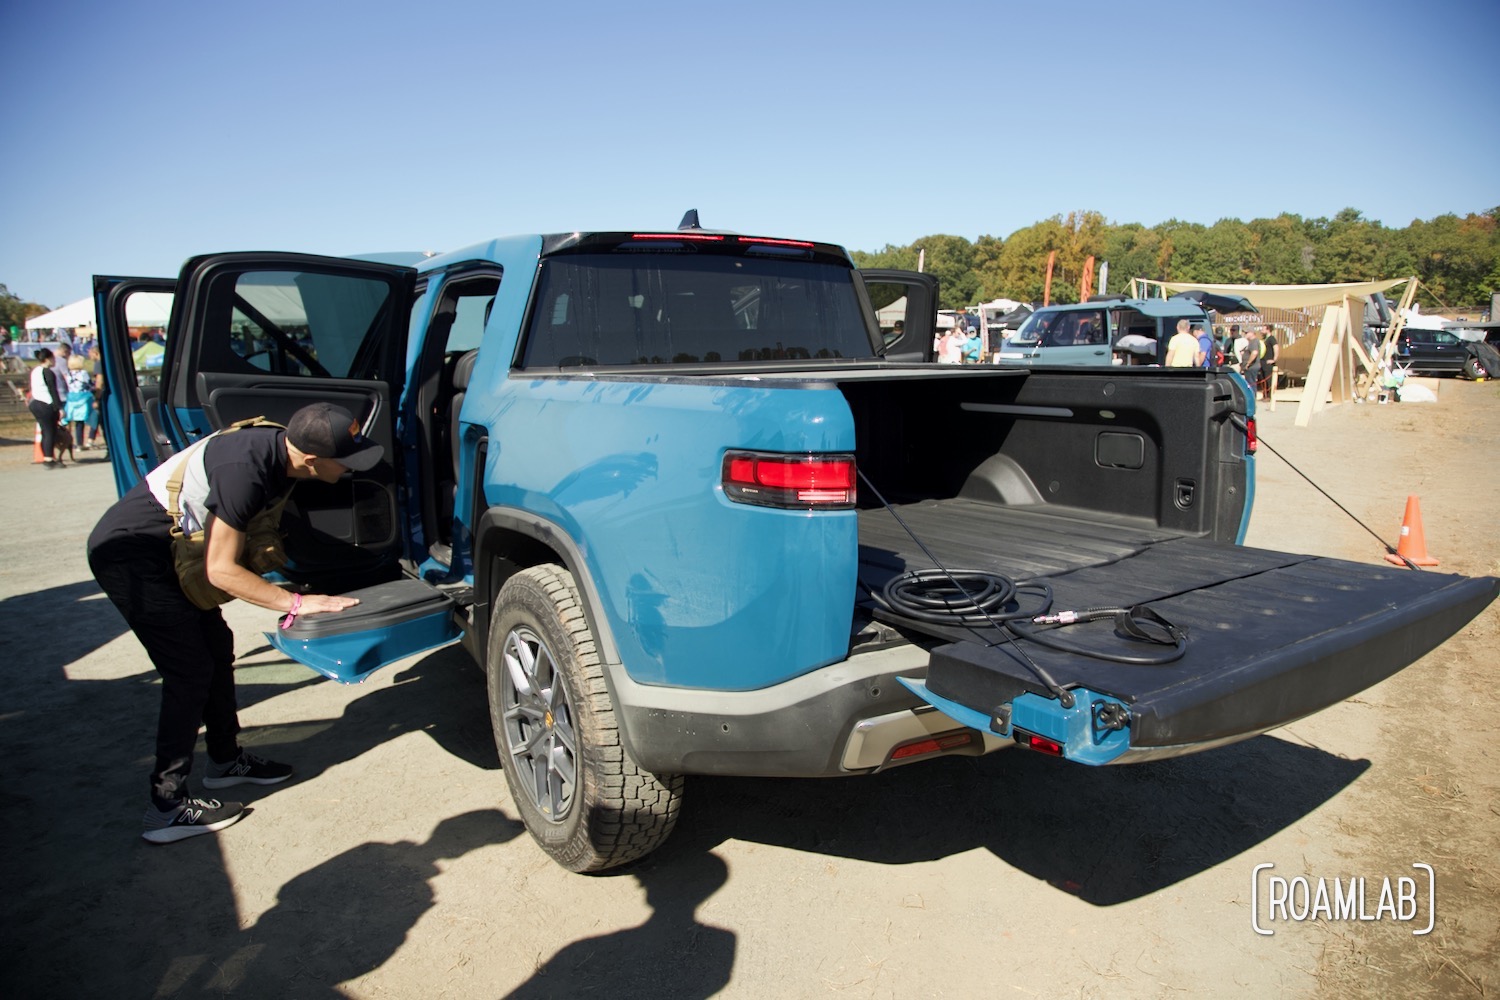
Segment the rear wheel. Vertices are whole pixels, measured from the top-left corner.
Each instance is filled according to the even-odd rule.
[[[1471,355],[1466,360],[1464,364],[1463,371],[1464,375],[1470,379],[1477,380],[1485,378],[1490,376],[1490,374],[1477,358]]]
[[[486,665],[491,721],[508,786],[526,827],[538,844],[563,867],[576,872],[602,871],[646,856],[668,838],[677,818],[683,783],[681,775],[655,775],[638,767],[622,744],[596,646],[571,574],[556,565],[540,565],[517,573],[501,588],[487,648]]]

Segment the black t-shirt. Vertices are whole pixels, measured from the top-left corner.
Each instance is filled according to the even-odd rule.
[[[287,454],[283,430],[251,427],[215,436],[204,445],[203,466],[209,487],[203,504],[216,518],[243,532],[252,517],[279,501],[293,484],[286,470]],[[152,494],[149,481],[142,480],[104,515],[90,540],[90,549],[106,538],[124,535],[169,541],[172,524],[163,504]]]
[[[1274,334],[1269,334],[1262,341],[1265,346],[1265,355],[1262,360],[1263,365],[1271,365],[1275,364],[1276,351],[1278,342]]]

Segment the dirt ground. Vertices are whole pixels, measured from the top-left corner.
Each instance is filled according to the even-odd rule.
[[[920,997],[1422,996],[1490,996],[1500,987],[1500,789],[1493,689],[1500,611],[1495,606],[1436,651],[1377,688],[1262,738],[1176,761],[1094,770],[1020,752],[918,765],[873,777],[834,781],[690,779],[680,824],[666,847],[639,865],[601,878],[570,875],[545,858],[519,825],[494,754],[481,675],[454,649],[404,661],[351,688],[325,681],[273,654],[261,636],[272,615],[233,605],[245,745],[299,767],[291,784],[245,792],[254,814],[223,833],[156,848],[138,838],[158,697],[155,673],[87,572],[82,542],[114,492],[109,466],[91,453],[61,472],[31,467],[29,432],[0,452],[0,495],[11,515],[0,541],[0,670],[10,671],[0,715],[0,996],[37,997]],[[1500,419],[1500,384],[1446,381],[1433,404],[1335,406],[1297,429],[1291,403],[1260,415],[1261,436],[1387,540],[1395,541],[1408,494],[1420,495],[1427,545],[1445,573],[1500,574],[1499,476],[1492,456]],[[1416,937],[1413,922],[1281,921],[1264,937],[1251,926],[1268,905],[1251,897],[1256,865],[1286,877],[1398,879],[1420,862],[1436,869],[1435,930]],[[1250,544],[1379,563],[1378,542],[1263,449]]]

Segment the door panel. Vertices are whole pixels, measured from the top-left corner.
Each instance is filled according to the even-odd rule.
[[[930,274],[888,269],[866,269],[859,272],[878,322],[884,344],[884,357],[896,361],[933,361],[938,295],[938,280]]]
[[[290,254],[227,254],[189,260],[180,277],[168,342],[163,415],[169,436],[186,444],[245,417],[262,416],[284,425],[302,405],[330,401],[353,412],[366,436],[384,445],[384,460],[368,471],[348,474],[335,484],[303,480],[295,488],[283,519],[290,562],[282,575],[326,592],[338,592],[398,575],[398,559],[406,554],[399,507],[400,457],[396,405],[405,377],[406,338],[416,272],[411,268],[343,259]]]

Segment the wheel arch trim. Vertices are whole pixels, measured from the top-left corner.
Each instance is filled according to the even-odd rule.
[[[600,595],[580,548],[571,536],[555,522],[519,508],[495,506],[487,509],[480,516],[473,532],[474,578],[472,627],[475,632],[474,649],[486,650],[493,611],[493,602],[506,578],[496,579],[496,552],[505,540],[519,537],[541,546],[556,556],[557,561],[572,575],[580,591],[584,613],[591,628],[607,677],[620,662],[618,647],[605,617],[596,611],[602,606]],[[538,562],[531,561],[515,569],[523,569]]]

